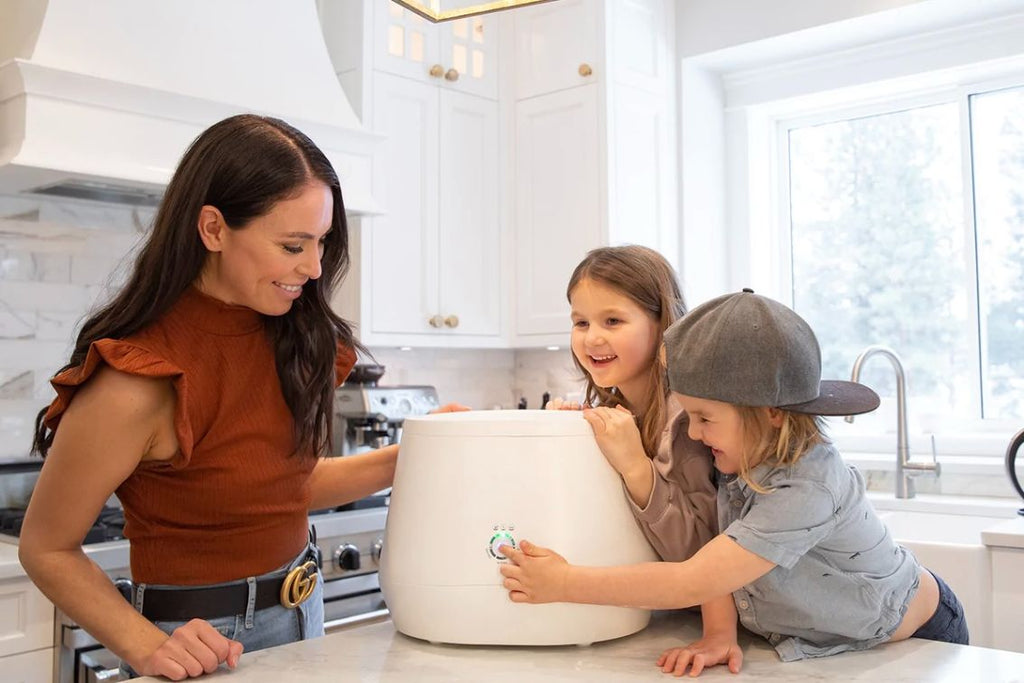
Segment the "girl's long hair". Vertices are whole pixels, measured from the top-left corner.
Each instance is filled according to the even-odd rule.
[[[571,301],[573,291],[582,279],[589,279],[616,290],[638,305],[657,323],[656,355],[649,361],[649,391],[645,401],[647,408],[639,418],[639,426],[643,447],[650,458],[656,454],[665,425],[669,390],[666,369],[658,356],[665,330],[687,311],[674,270],[664,257],[650,248],[633,245],[600,248],[590,251],[573,272],[567,287],[567,298]],[[573,361],[586,380],[585,404],[614,407],[621,404],[636,415],[637,411],[618,391],[597,386],[590,375],[573,353]]]
[[[84,322],[69,360],[58,373],[82,364],[92,343],[103,338],[124,339],[160,319],[198,278],[208,255],[196,228],[201,207],[208,204],[219,209],[230,229],[243,230],[254,219],[269,213],[277,202],[297,196],[310,182],[321,182],[329,188],[334,202],[331,228],[324,240],[321,278],[308,281],[286,315],[263,317],[275,355],[276,367],[283,395],[294,420],[295,452],[315,456],[325,452],[330,442],[338,342],[360,350],[349,325],[331,310],[328,302],[349,267],[348,231],[339,180],[328,159],[308,137],[282,120],[247,114],[222,120],[204,131],[187,149],[166,189],[149,236],[138,255],[126,284],[117,295]],[[55,433],[43,424],[46,408],[38,413],[32,451],[46,457]]]

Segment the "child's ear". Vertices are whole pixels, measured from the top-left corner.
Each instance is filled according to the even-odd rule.
[[[775,407],[767,407],[769,422],[770,425],[775,428],[781,428],[785,418],[785,411]]]

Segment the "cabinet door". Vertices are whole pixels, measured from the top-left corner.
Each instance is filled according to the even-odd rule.
[[[374,161],[374,195],[386,213],[363,223],[362,238],[368,247],[370,273],[362,273],[362,281],[370,287],[370,328],[375,334],[432,332],[429,320],[438,313],[437,287],[438,150],[438,90],[435,86],[377,72],[374,89],[374,130],[386,136]]]
[[[599,245],[601,240],[601,207],[603,192],[601,186],[598,117],[598,85],[592,84],[520,101],[516,106],[516,224],[517,248],[515,288],[517,335],[565,333],[567,341],[570,329],[568,304],[565,297],[565,289],[572,272],[587,251]]]
[[[516,100],[595,82],[600,76],[601,56],[598,37],[598,15],[601,10],[599,0],[560,0],[520,9],[515,11],[515,46]],[[588,66],[591,74],[585,73]]]
[[[446,22],[439,24],[440,62],[445,72],[441,79],[444,88],[493,99],[498,99],[497,55],[498,51],[498,22],[493,16],[483,15]]]
[[[52,605],[28,578],[21,577],[8,580],[0,581],[0,657],[52,646],[54,610]]]
[[[0,658],[0,671],[2,671],[2,679],[7,683],[48,683],[53,680],[53,647]]]
[[[432,76],[431,69],[436,65],[441,69],[438,27],[416,14],[389,0],[372,0],[374,11],[374,29],[376,33],[374,43],[374,67],[379,70],[424,82],[435,82],[441,75],[436,71]],[[354,0],[343,0],[350,3]]]
[[[500,335],[500,287],[499,218],[498,105],[495,101],[455,92],[442,92],[440,99],[440,156],[439,191],[440,195],[439,264],[440,313],[445,319],[445,333],[464,335]]]

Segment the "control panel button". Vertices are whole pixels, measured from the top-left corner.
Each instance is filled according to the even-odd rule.
[[[359,569],[361,564],[360,552],[357,546],[349,542],[338,547],[334,553],[334,557],[337,568],[343,571],[354,571]]]
[[[501,546],[509,546],[516,548],[516,542],[512,535],[506,532],[502,531],[492,535],[490,540],[488,550],[490,555],[495,559],[504,561],[508,559],[500,550]]]

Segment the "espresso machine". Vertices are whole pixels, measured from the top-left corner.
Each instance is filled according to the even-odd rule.
[[[376,449],[400,441],[403,420],[409,416],[426,414],[437,408],[439,404],[436,389],[431,386],[378,386],[377,382],[383,376],[384,368],[379,365],[356,365],[344,384],[337,389],[335,393],[332,456],[345,456]]]

